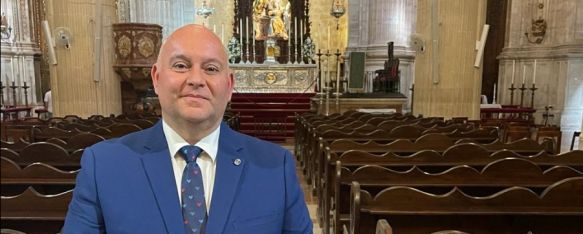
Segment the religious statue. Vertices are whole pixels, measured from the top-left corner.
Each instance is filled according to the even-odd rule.
[[[227,45],[228,50],[229,62],[231,63],[235,63],[237,59],[241,57],[241,46],[239,42],[236,37],[231,37],[231,38],[228,43],[228,47]]]
[[[399,70],[399,59],[394,57],[394,43],[389,41],[388,46],[388,60],[384,64],[384,69],[376,70],[377,75],[373,81],[373,92],[377,92],[392,93],[399,92],[400,73]]]
[[[10,38],[10,36],[12,28],[8,25],[8,21],[6,16],[3,12],[0,19],[1,37],[2,40]]]
[[[312,63],[315,53],[315,45],[310,37],[311,36],[307,36],[305,40],[304,39],[303,50],[304,54],[303,52],[304,59],[308,59],[308,63]]]
[[[291,5],[289,0],[254,0],[253,5],[253,21],[255,25],[255,40],[265,40],[270,37],[280,38],[287,41],[289,37],[288,30],[290,23],[290,10]]]

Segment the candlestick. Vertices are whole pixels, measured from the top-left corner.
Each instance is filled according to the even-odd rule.
[[[12,86],[9,87],[12,88],[13,100],[13,106],[16,107],[17,105],[16,90],[16,88],[19,88],[15,85],[15,81],[12,81]]]
[[[318,51],[316,55],[318,56],[317,71],[318,71],[317,82],[317,90],[316,90],[321,96],[322,94],[322,74],[321,57],[323,54],[322,55],[321,49],[318,49]],[[320,107],[322,103],[322,100],[320,97]]]
[[[336,58],[336,66],[337,70],[336,75],[336,92],[337,102],[340,95],[340,56],[341,54],[339,49],[338,48],[336,54],[335,52]]]
[[[303,51],[303,20],[300,20],[300,48],[299,46],[300,54],[300,64],[304,64]]]
[[[534,101],[535,91],[539,88],[536,88],[535,83],[533,83],[531,88],[528,89],[531,90],[531,103],[530,108],[534,108]]]
[[[247,17],[245,18],[246,26],[245,28],[246,30],[245,34],[246,36],[247,51],[246,56],[246,64],[250,64],[249,54],[250,52],[249,34],[249,17]]]
[[[512,66],[512,79],[511,83],[514,83],[515,77],[515,62],[517,61],[513,60],[512,63],[513,61]]]
[[[492,104],[496,104],[496,99],[497,95],[495,94],[497,94],[496,83],[494,83],[493,94],[493,100]]]
[[[24,90],[25,102],[25,106],[29,107],[27,106],[29,106],[28,100],[28,96],[27,89],[31,87],[27,86],[27,82],[25,81],[24,80],[24,85],[22,87]],[[28,115],[27,116],[28,118]]]
[[[514,91],[517,89],[514,87],[514,83],[511,83],[511,85],[509,89],[510,91],[510,105],[513,105],[514,95]]]
[[[4,103],[3,92],[5,91],[3,91],[5,87],[2,82],[1,80],[0,83],[0,108],[3,108],[4,107]]]
[[[523,75],[522,73],[523,77],[522,76],[523,80],[522,78],[522,84],[526,83],[525,82],[526,72],[526,66],[527,65],[523,64]]]
[[[535,58],[534,62],[533,75],[533,83],[532,81],[533,85],[536,81],[536,75],[537,65],[537,61]]]
[[[525,91],[527,88],[526,89],[524,82],[519,89],[521,91],[520,106],[521,107],[525,106],[523,105],[524,103],[524,97]]]
[[[253,23],[252,26],[252,39],[251,37],[252,43],[252,64],[256,64],[257,63],[256,60],[256,49],[255,42],[256,44],[255,39],[255,31],[253,27]]]
[[[239,28],[240,46],[240,64],[244,63],[243,56],[243,42],[244,44],[243,37],[243,32],[242,34],[243,26],[243,21],[241,17],[239,20]]]
[[[294,20],[294,60],[293,64],[298,64],[297,57],[298,42],[297,23],[297,17],[295,17]]]

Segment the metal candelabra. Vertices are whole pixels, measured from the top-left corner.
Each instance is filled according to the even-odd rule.
[[[414,88],[414,84],[412,84],[410,89],[409,89],[411,92],[411,105],[410,110],[411,108],[411,114],[414,114],[413,110],[414,104],[414,93],[415,89]]]
[[[317,54],[316,54],[318,57],[318,69],[317,86],[317,90],[316,90],[320,95],[324,94],[322,92],[322,70],[321,61],[321,57],[323,54],[321,53],[321,49],[319,49]],[[320,98],[320,104],[322,104],[321,100]]]
[[[340,56],[341,54],[338,48],[337,51],[337,52],[333,54],[336,55],[336,61],[335,65],[337,70],[336,79],[336,91],[335,96],[336,94],[336,101],[338,105],[339,99],[340,94],[341,96],[340,89]]]
[[[253,44],[252,42],[252,64],[257,64],[256,59],[256,52],[255,39],[253,36],[252,40]]]
[[[525,90],[527,90],[527,87],[526,89],[524,82],[519,89],[521,91],[520,106],[521,107],[525,106],[523,105],[524,103],[524,98]]]
[[[13,100],[13,106],[17,106],[17,102],[16,95],[17,97],[16,92],[16,88],[17,90],[18,86],[16,86],[14,81],[12,81],[12,86],[9,87],[12,88]]]
[[[22,87],[24,90],[25,100],[25,104],[27,108],[29,106],[28,99],[27,89],[31,87],[27,86],[27,84],[25,81],[24,84]]]
[[[328,72],[327,78],[327,82],[325,82],[326,102],[326,108],[325,115],[328,116],[329,116],[330,104],[330,95],[331,87],[330,68],[330,62],[329,58],[332,54],[331,55],[330,50],[327,50],[327,53],[325,54],[326,58],[327,74]]]
[[[288,60],[287,64],[292,64],[291,59],[291,38],[288,38]]]
[[[298,59],[298,49],[297,36],[296,39],[294,42],[295,42],[294,47],[294,60],[293,64],[299,64]]]
[[[534,108],[534,102],[535,92],[538,88],[537,89],[534,83],[533,83],[531,88],[528,89],[531,90],[531,106],[529,107]]]
[[[514,87],[514,83],[511,83],[511,85],[509,89],[510,91],[510,105],[513,105],[514,97],[514,91],[517,89]]]
[[[250,64],[250,48],[249,37],[247,37],[246,40],[246,45],[247,49],[246,54],[246,60],[245,64]]]

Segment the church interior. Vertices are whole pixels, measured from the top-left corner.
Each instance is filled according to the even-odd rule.
[[[84,147],[151,127],[161,119],[160,105],[152,86],[151,69],[167,36],[186,24],[199,24],[214,32],[224,46],[235,81],[233,94],[223,119],[236,131],[284,146],[296,157],[297,171],[316,233],[582,233],[583,207],[583,140],[580,136],[583,125],[583,0],[121,0],[2,0],[1,4],[1,79],[1,233],[58,233],[64,221]]]

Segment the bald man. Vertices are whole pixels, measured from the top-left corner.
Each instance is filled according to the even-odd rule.
[[[232,94],[234,83],[233,74],[228,65],[227,55],[218,38],[206,28],[196,25],[187,25],[173,32],[163,44],[157,61],[151,71],[154,88],[159,98],[162,111],[162,120],[151,128],[116,139],[107,140],[85,149],[81,162],[82,166],[63,228],[63,233],[290,233],[312,233],[312,223],[297,179],[294,160],[289,152],[277,145],[244,135],[234,131],[221,121]]]

